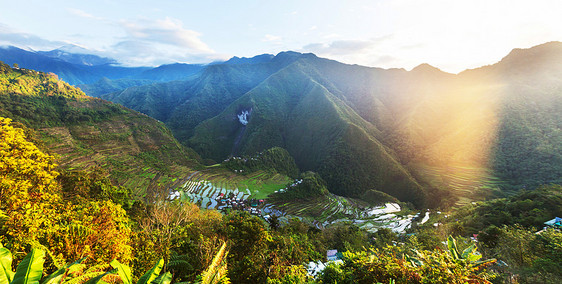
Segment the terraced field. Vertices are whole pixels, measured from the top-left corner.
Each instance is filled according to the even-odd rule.
[[[236,190],[243,191],[252,196],[252,198],[263,199],[275,191],[285,187],[292,180],[285,176],[275,173],[264,171],[258,171],[245,175],[237,174],[227,169],[222,168],[218,166],[214,166],[200,171],[191,177],[189,181],[196,182],[210,182],[214,187],[221,188],[228,190]]]
[[[131,189],[133,197],[138,199],[147,198],[162,190],[179,186],[180,181],[193,172],[193,168],[199,166],[195,160],[190,160],[187,153],[177,144],[171,135],[163,131],[160,126],[150,119],[134,113],[121,115],[98,123],[85,123],[66,126],[43,128],[38,131],[45,148],[57,157],[58,164],[63,168],[69,170],[88,170],[95,167],[99,167],[105,170],[111,179],[121,186]]]
[[[433,185],[444,187],[453,191],[459,198],[455,206],[462,206],[476,200],[480,200],[483,198],[481,191],[496,188],[502,184],[502,181],[493,175],[489,169],[472,167],[461,165],[446,167],[440,167],[424,165],[418,165],[422,174],[430,178]]]
[[[404,232],[420,214],[413,215],[403,211],[398,204],[387,204],[383,206],[373,207],[359,200],[329,194],[313,199],[300,202],[275,203],[260,205],[262,211],[261,216],[278,215],[281,222],[286,222],[292,218],[298,218],[317,227],[324,227],[343,222],[355,224],[360,227],[372,232],[382,227],[389,228],[397,232]],[[286,177],[264,172],[258,172],[245,176],[235,174],[228,170],[218,167],[196,172],[190,175],[183,185],[171,192],[171,198],[186,197],[192,202],[198,203],[202,208],[217,209],[223,209],[218,201],[224,197],[233,196],[232,199],[243,201],[252,198],[262,199],[261,197],[284,188],[289,181]]]

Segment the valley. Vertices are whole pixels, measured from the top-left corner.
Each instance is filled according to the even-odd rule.
[[[63,263],[88,255],[87,265],[106,265],[87,275],[120,277],[108,267],[117,266],[116,259],[134,267],[137,279],[156,262],[167,263],[167,277],[198,282],[222,258],[236,284],[257,278],[259,283],[291,275],[309,284],[331,275],[361,275],[375,260],[391,281],[445,275],[451,279],[484,283],[498,275],[507,280],[513,272],[532,283],[538,271],[554,284],[559,274],[546,271],[535,263],[559,265],[558,248],[551,245],[561,237],[556,229],[534,230],[561,216],[562,150],[562,120],[560,88],[562,80],[562,42],[553,42],[523,50],[514,50],[496,64],[451,75],[424,63],[410,71],[350,65],[308,54],[290,52],[229,60],[205,65],[173,64],[154,68],[84,65],[76,60],[106,62],[104,58],[65,55],[52,64],[54,54],[10,50],[9,55],[21,54],[26,61],[15,67],[0,63],[0,194],[0,239],[10,250],[32,254],[38,249],[48,249],[47,270],[53,273]],[[81,87],[73,87],[52,73],[37,72],[24,64],[31,63],[66,69],[59,76]],[[514,243],[524,246],[530,260],[511,256]],[[321,263],[326,272],[305,273],[305,263]],[[514,268],[494,265],[496,258],[508,261]],[[411,276],[402,276],[387,265],[396,265]],[[13,259],[9,250],[0,245],[1,252]],[[435,267],[454,267],[437,273]],[[482,262],[476,261],[483,255],[490,258]],[[113,76],[97,78],[106,71]],[[23,254],[13,254],[22,263]]]

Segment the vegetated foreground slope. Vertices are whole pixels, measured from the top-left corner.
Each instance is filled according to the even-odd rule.
[[[178,143],[164,124],[144,115],[109,102],[86,96],[79,90],[57,79],[56,76],[23,69],[12,69],[8,65],[0,64],[0,116],[10,118],[36,131],[37,136],[42,142],[44,148],[59,155],[58,163],[67,169],[90,169],[94,167],[101,167],[118,183],[132,190],[137,198],[145,195],[148,188],[149,193],[162,189],[167,189],[178,183],[198,165],[195,154]]]
[[[166,123],[181,142],[194,148],[204,157],[219,161],[235,154],[251,154],[275,146],[286,148],[303,171],[317,170],[327,182],[330,191],[357,198],[369,190],[383,191],[403,200],[422,205],[426,195],[438,188],[453,189],[465,204],[482,188],[499,187],[510,189],[535,186],[544,183],[559,183],[562,175],[561,103],[562,43],[553,42],[525,50],[516,50],[497,64],[463,72],[457,75],[445,73],[424,63],[408,72],[402,69],[387,70],[345,64],[316,57],[311,54],[281,53],[274,57],[266,56],[255,62],[251,60],[210,66],[185,81],[129,88],[103,97],[148,114]]]

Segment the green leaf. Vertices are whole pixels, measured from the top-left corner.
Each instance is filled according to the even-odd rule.
[[[448,239],[447,244],[449,251],[451,254],[454,260],[460,259],[459,258],[459,254],[456,243],[455,239],[451,236],[449,236]]]
[[[101,279],[108,274],[112,273],[114,271],[108,271],[91,279],[84,283],[85,284],[92,284],[101,283],[99,282],[104,283]]]
[[[476,251],[476,247],[474,243],[473,244],[464,250],[461,256],[462,259],[466,259],[470,257],[469,256],[474,254]]]
[[[123,282],[123,284],[132,284],[132,279],[131,274],[130,267],[127,266],[122,264],[118,261],[114,259],[110,263],[110,265],[114,268],[118,270],[118,274]]]
[[[12,263],[12,257],[11,252],[0,244],[0,283],[9,283],[13,280],[14,273],[11,269]]]
[[[41,281],[41,284],[49,284],[60,283],[65,274],[66,274],[74,267],[78,265],[87,258],[85,257],[71,264],[68,264],[51,274],[47,277]]]
[[[39,280],[41,279],[45,254],[45,252],[41,250],[37,249],[32,249],[32,251],[21,261],[16,270],[13,280],[9,284],[39,284]]]
[[[104,272],[102,271],[95,271],[93,272],[89,272],[73,278],[71,278],[65,281],[64,284],[82,284],[99,276],[104,274]],[[116,272],[115,269],[114,271],[107,272],[104,276],[110,273]],[[94,282],[97,283],[99,281],[103,282],[99,279],[102,279],[100,278]]]
[[[471,262],[471,263],[476,261],[480,259],[483,256],[480,254],[473,254],[469,255],[466,259],[470,262]]]
[[[162,268],[164,263],[163,259],[160,259],[155,265],[153,268],[148,271],[138,280],[137,284],[150,284],[153,280],[157,278]]]
[[[166,272],[155,279],[150,283],[153,284],[167,284],[171,283],[172,279],[172,275],[170,272]]]
[[[474,264],[474,266],[479,266],[493,263],[497,261],[496,259],[488,259],[486,260],[480,261],[476,261]]]

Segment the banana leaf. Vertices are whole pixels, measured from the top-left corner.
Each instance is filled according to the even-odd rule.
[[[41,284],[51,284],[60,283],[65,274],[73,267],[79,264],[87,258],[85,257],[71,264],[68,264],[54,272],[47,277],[41,281]]]
[[[45,252],[41,250],[37,249],[33,249],[20,263],[17,267],[14,277],[10,284],[38,284],[42,276],[43,268],[43,264],[45,260]]]
[[[132,284],[132,277],[130,267],[127,266],[122,264],[118,261],[114,259],[110,263],[110,264],[113,268],[117,269],[118,274],[123,282],[123,284]]]
[[[137,284],[149,284],[155,279],[158,277],[162,268],[164,263],[163,259],[160,259],[155,265],[153,268],[148,271],[142,276],[138,280]]]
[[[11,270],[12,262],[12,257],[11,252],[0,244],[0,284],[6,284],[11,282],[14,276],[14,272]]]
[[[170,284],[172,280],[172,275],[170,272],[166,272],[155,279],[150,283],[153,284]]]

